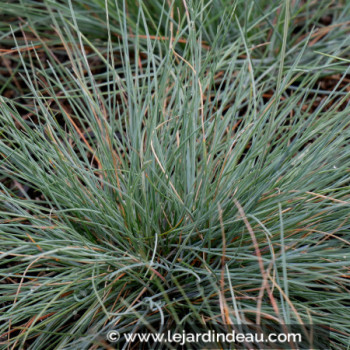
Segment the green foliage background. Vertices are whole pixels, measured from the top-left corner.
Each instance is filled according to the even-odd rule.
[[[332,327],[330,349],[349,348],[349,163],[349,23],[350,3],[346,1],[168,1],[4,1],[0,6],[0,37],[2,66],[0,72],[0,236],[1,240],[0,333],[2,349],[109,349],[104,336],[109,329],[117,329],[121,332],[207,330],[209,326],[224,331],[228,323],[265,322],[303,324],[314,323]],[[316,343],[314,348],[324,348],[324,343]]]

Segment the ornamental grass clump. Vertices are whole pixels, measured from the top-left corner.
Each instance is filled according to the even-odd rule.
[[[111,329],[122,333],[151,332],[186,332],[227,331],[232,324],[268,322],[277,329],[280,324],[319,324],[331,329],[328,346],[332,349],[345,349],[349,344],[350,323],[349,302],[349,171],[350,157],[348,43],[349,3],[327,1],[322,7],[310,1],[258,2],[235,1],[233,8],[228,1],[118,2],[96,0],[92,2],[49,1],[38,4],[23,0],[24,18],[17,20],[18,5],[12,3],[0,5],[7,17],[1,24],[6,63],[13,73],[1,75],[0,118],[0,236],[1,240],[0,331],[2,349],[109,349],[106,333]],[[324,348],[323,340],[319,338],[313,347]],[[191,347],[201,349],[206,345],[198,342]],[[127,347],[122,338],[116,346]],[[13,23],[10,30],[5,21]]]

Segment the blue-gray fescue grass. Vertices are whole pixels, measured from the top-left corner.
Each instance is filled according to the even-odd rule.
[[[0,236],[1,240],[0,331],[3,348],[53,349],[108,348],[104,336],[109,329],[118,329],[121,333],[143,330],[207,330],[209,324],[224,330],[227,324],[272,321],[276,323],[316,323],[333,327],[331,348],[344,349],[348,344],[350,319],[349,306],[349,139],[349,92],[346,45],[349,29],[342,24],[348,20],[348,5],[332,7],[331,0],[316,8],[309,2],[236,1],[232,8],[229,1],[211,1],[204,5],[196,2],[128,3],[97,0],[91,3],[51,3],[34,7],[31,1],[25,1],[27,21],[23,27],[6,28],[3,39],[12,31],[19,79],[27,84],[21,99],[0,97]],[[331,29],[318,23],[330,10],[335,24]],[[339,81],[331,89],[323,87],[322,82],[335,74]],[[3,9],[14,16],[18,9],[14,3]],[[7,86],[16,88],[12,75],[4,80]],[[33,34],[27,43],[18,43],[29,35]]]

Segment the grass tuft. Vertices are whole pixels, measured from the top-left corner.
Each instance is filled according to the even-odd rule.
[[[345,349],[349,344],[349,250],[350,162],[348,42],[349,3],[326,1],[320,6],[311,1],[235,1],[233,8],[230,1],[138,1],[44,1],[39,3],[27,0],[0,5],[5,16],[0,24],[1,60],[6,63],[0,74],[0,258],[0,336],[3,349],[88,349],[109,348],[104,336],[108,330],[116,329],[120,332],[160,331],[225,330],[228,324],[253,323],[321,324],[332,328],[330,344],[331,349]],[[20,5],[25,16],[17,18]]]

